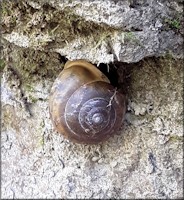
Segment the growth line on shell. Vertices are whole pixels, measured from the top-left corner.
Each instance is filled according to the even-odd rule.
[[[114,94],[112,96],[109,101],[109,103],[106,107],[112,106],[112,102],[117,92],[117,88],[115,88]]]

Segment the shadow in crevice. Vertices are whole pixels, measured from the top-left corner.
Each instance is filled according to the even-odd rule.
[[[116,67],[111,64],[107,64],[101,63],[100,64],[98,67],[98,68],[101,72],[107,76],[113,86],[119,88],[118,77],[118,75]]]
[[[115,62],[113,63],[107,64],[101,63],[98,68],[99,68],[99,70],[103,72],[109,79],[112,85],[118,89],[121,93],[126,94],[128,93],[128,90],[131,83],[131,75],[134,68],[139,66],[141,64],[137,63],[132,63],[130,64],[122,62]]]

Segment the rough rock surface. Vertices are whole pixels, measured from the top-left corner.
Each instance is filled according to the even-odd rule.
[[[65,0],[28,0],[30,1],[22,0],[9,3],[11,5],[2,6],[3,15],[2,22],[4,29],[3,38],[17,45],[25,48],[28,47],[36,49],[47,50],[57,52],[69,59],[86,59],[94,63],[107,63],[116,61],[129,62],[136,62],[148,56],[158,56],[169,53],[178,58],[183,57],[182,49],[183,37],[184,32],[182,28],[183,20],[183,0],[168,1],[160,0],[109,0],[105,1],[95,0]]]
[[[106,199],[110,198],[121,199],[147,198],[174,199],[183,198],[183,92],[182,88],[183,78],[182,68],[183,64],[182,43],[183,39],[182,20],[182,1],[146,0],[129,0],[89,1],[34,0],[7,1],[3,0],[1,5],[2,15],[1,25],[2,31],[2,52],[0,61],[2,114],[1,141],[2,168],[1,197],[6,199],[19,198],[48,198],[52,199],[61,198],[97,198]],[[84,145],[71,143],[53,130],[48,109],[48,101],[50,89],[54,81],[67,59],[77,59],[82,58],[105,68],[107,74],[115,81],[112,71],[116,71],[118,77],[118,85],[127,96],[127,107],[126,118],[121,130],[113,137],[101,144],[95,145]],[[107,65],[99,63],[109,63]]]

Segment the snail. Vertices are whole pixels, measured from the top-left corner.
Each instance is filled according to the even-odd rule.
[[[88,62],[84,60],[75,60],[73,61],[67,61],[64,68],[54,82],[51,91],[49,98],[49,110],[51,119],[54,126],[57,132],[61,133],[64,137],[73,142],[79,143],[90,144],[96,144],[105,141],[110,137],[115,134],[122,124],[124,118],[125,112],[125,96],[118,91],[110,83],[109,79],[96,67]]]

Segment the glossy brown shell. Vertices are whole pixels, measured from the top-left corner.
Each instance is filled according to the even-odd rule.
[[[73,142],[89,144],[95,144],[107,140],[110,136],[114,135],[121,125],[124,117],[125,111],[125,99],[124,95],[120,94],[110,83],[107,77],[99,70],[93,65],[83,60],[77,60],[75,61],[69,61],[66,63],[64,68],[55,81],[51,89],[51,92],[49,100],[49,105],[50,115],[53,123],[57,131]]]

